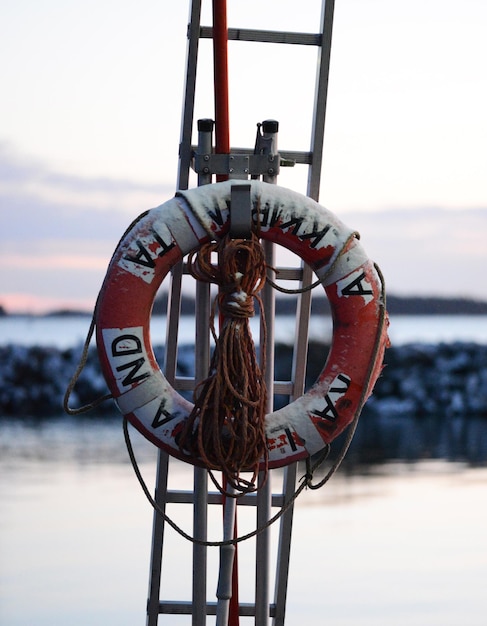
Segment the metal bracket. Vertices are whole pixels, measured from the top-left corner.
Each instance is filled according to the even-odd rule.
[[[252,215],[251,214],[252,207],[251,202],[251,185],[250,184],[235,184],[231,186],[230,224],[230,236],[234,239],[249,239],[251,236]]]
[[[198,174],[206,174],[227,175],[231,178],[240,178],[245,179],[249,176],[258,176],[267,175],[274,176],[279,174],[281,162],[280,155],[252,154],[200,154],[195,151],[192,165],[194,170]]]

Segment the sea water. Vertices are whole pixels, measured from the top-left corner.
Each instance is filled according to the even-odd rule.
[[[487,344],[487,315],[420,315],[416,316],[398,315],[391,317],[389,331],[391,342],[396,346],[417,342],[422,343],[433,343],[459,341]],[[86,337],[90,323],[90,318],[84,315],[74,316],[10,316],[0,317],[0,344],[17,343],[24,345],[48,345],[66,348],[81,344]],[[277,316],[275,324],[275,341],[291,344],[295,335],[295,318],[291,316]],[[312,315],[310,322],[310,340],[328,341],[331,337],[332,331],[331,321]],[[192,344],[194,340],[194,319],[189,316],[182,316],[179,323],[179,335],[181,343]],[[163,343],[166,335],[166,316],[153,316],[151,322],[151,333],[154,343]],[[258,319],[253,319],[251,325],[253,335],[258,338]]]
[[[407,463],[393,462],[352,470],[342,467],[323,490],[303,492],[295,506],[286,625],[295,626],[477,626],[486,625],[487,599],[484,588],[487,577],[487,510],[484,505],[487,482],[487,468],[458,463],[419,461]],[[36,421],[0,418],[0,625],[5,626],[95,626],[144,624],[153,513],[129,465],[119,419],[55,418]],[[391,319],[391,340],[397,345],[410,342],[467,341],[487,343],[487,318],[479,316],[398,317]],[[0,319],[0,343],[42,344],[68,348],[83,341],[90,319],[83,317],[9,317]],[[165,544],[162,597],[173,601],[190,599],[191,545],[167,528]],[[253,541],[239,547],[241,601],[251,601],[255,581]],[[136,452],[147,484],[153,487],[157,451],[137,433],[133,433]],[[173,487],[192,488],[192,467],[172,460],[169,472]],[[215,601],[218,552],[210,548],[208,600]],[[169,512],[186,531],[191,532],[192,514],[181,505],[170,505]],[[277,336],[286,342],[293,335],[294,319],[279,317]],[[221,512],[211,511],[210,532],[215,539],[221,532]],[[256,521],[243,512],[239,514],[240,532],[254,528]],[[188,617],[160,616],[159,624],[190,624]],[[165,337],[165,318],[153,320],[153,335]],[[192,321],[183,317],[180,337],[191,338]],[[276,558],[276,529],[272,529],[271,562]],[[273,472],[273,482],[279,486],[280,472]],[[241,618],[242,625],[254,623],[248,618]]]
[[[487,468],[439,461],[374,465],[361,473],[340,469],[323,490],[303,492],[295,506],[286,626],[484,626],[487,613],[487,548],[485,495],[487,487]],[[46,420],[37,424],[0,422],[0,623],[5,626],[131,626],[144,624],[153,510],[143,494],[127,460],[120,424],[117,420],[95,425],[91,419]],[[191,545],[167,527],[164,551],[162,597],[171,600],[190,599]],[[254,581],[254,544],[252,540],[239,546],[240,601],[251,601]],[[146,483],[153,486],[156,454],[152,446],[134,432],[134,445]],[[172,487],[192,487],[192,467],[174,460],[169,467]],[[186,531],[191,532],[191,512],[183,505],[169,505],[168,512]],[[208,600],[215,601],[218,551],[210,548]],[[218,539],[221,533],[221,512],[212,509],[209,528],[210,537]],[[190,624],[189,617],[160,616],[159,624]],[[250,529],[256,522],[241,512],[239,520],[240,533]],[[276,528],[272,532],[271,564],[276,560]],[[241,625],[254,623],[250,619],[242,618]],[[279,471],[272,480],[279,483]]]

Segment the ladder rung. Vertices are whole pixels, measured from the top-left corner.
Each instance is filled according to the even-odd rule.
[[[274,394],[281,395],[292,395],[294,390],[294,385],[292,381],[274,381]]]
[[[168,503],[183,504],[191,504],[194,500],[194,495],[193,491],[181,490],[167,490],[166,501]],[[256,506],[256,493],[251,493],[237,499],[237,504],[240,506]],[[285,504],[284,494],[280,493],[271,494],[271,506],[277,508],[281,507]],[[208,503],[212,505],[221,505],[223,502],[223,496],[218,492],[208,492]]]
[[[303,269],[300,267],[277,267],[275,274],[277,279],[282,280],[302,280],[303,274]],[[186,262],[183,265],[183,274],[189,274],[188,266]]]
[[[303,45],[322,46],[322,34],[283,31],[276,31],[255,29],[237,28],[228,28],[228,40],[241,41],[292,44]],[[200,31],[200,38],[213,38],[213,27],[201,26]]]
[[[174,381],[174,388],[180,391],[193,391],[195,387],[195,380],[193,377],[189,377],[177,376]]]
[[[279,150],[279,153],[282,159],[285,159],[293,161],[298,164],[302,164],[311,165],[313,162],[313,153],[309,151],[299,151]]]
[[[192,603],[183,601],[159,601],[159,614],[184,614],[188,615],[192,613]],[[239,616],[255,616],[255,604],[251,603],[239,603]],[[206,615],[216,615],[217,603],[215,602],[207,602],[206,607]],[[269,604],[269,617],[275,617],[275,604]]]
[[[173,386],[175,390],[182,391],[193,391],[195,387],[195,379],[192,377],[181,377],[183,376],[175,378]],[[292,381],[274,381],[274,393],[278,395],[293,395],[294,386]]]
[[[276,270],[276,278],[280,280],[301,280],[303,275],[303,268],[277,267]]]

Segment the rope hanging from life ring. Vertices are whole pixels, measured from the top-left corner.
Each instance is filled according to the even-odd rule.
[[[179,436],[178,443],[180,450],[200,459],[205,467],[219,469],[232,490],[223,489],[212,475],[213,482],[221,492],[240,494],[255,491],[259,472],[262,466],[266,471],[268,455],[265,432],[265,415],[267,396],[265,377],[265,351],[266,337],[263,305],[259,294],[266,281],[266,265],[264,252],[258,237],[254,234],[247,239],[233,239],[228,233],[223,239],[206,243],[188,257],[188,271],[195,279],[218,285],[218,290],[209,322],[215,345],[208,376],[197,385],[194,395],[194,406]],[[254,315],[254,299],[259,305],[263,330],[260,347],[261,363],[257,357],[248,319]],[[217,336],[214,321],[218,307],[220,331]],[[252,477],[246,480],[241,474],[242,468],[250,469]],[[212,260],[216,255],[217,263]]]

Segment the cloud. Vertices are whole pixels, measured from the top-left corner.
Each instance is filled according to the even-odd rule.
[[[93,306],[111,256],[122,234],[133,219],[146,209],[161,203],[173,195],[173,191],[160,184],[149,191],[141,182],[100,178],[88,179],[53,171],[44,165],[15,158],[5,150],[0,150],[0,304],[13,311],[28,302],[36,310],[51,308],[56,301],[77,306],[82,302],[87,310]],[[487,300],[487,282],[484,277],[487,264],[487,250],[484,239],[487,232],[487,208],[462,210],[424,209],[412,208],[371,212],[359,211],[340,214],[341,220],[361,233],[362,244],[371,258],[379,264],[385,276],[389,292],[401,295],[464,296]],[[117,198],[128,194],[135,205],[130,210]],[[93,204],[93,198],[103,194],[104,203],[102,208]]]
[[[58,212],[81,210],[104,210],[110,212],[124,211],[132,215],[159,204],[174,194],[174,187],[167,184],[120,178],[78,176],[67,172],[56,171],[39,161],[19,156],[7,143],[0,143],[0,211],[3,216],[11,216],[14,210],[20,210],[29,214],[51,212],[57,208]]]
[[[163,184],[147,185],[137,181],[102,178],[86,178],[55,171],[36,161],[21,158],[4,144],[0,148],[0,302],[9,311],[22,310],[28,304],[32,311],[48,310],[57,299],[65,304],[71,301],[75,307],[84,302],[85,309],[93,306],[108,263],[121,235],[135,217],[149,208],[159,205],[174,194],[174,190]]]
[[[487,249],[485,245],[485,235],[487,231],[487,209],[444,210],[437,208],[424,209],[394,210],[368,213],[360,212],[347,214],[343,220],[361,232],[363,244],[369,255],[382,267],[391,292],[406,295],[410,294],[429,295],[463,296],[487,300],[487,282],[484,277],[487,266]]]
[[[16,186],[20,183],[25,184],[33,182],[43,182],[53,188],[62,188],[82,193],[88,193],[100,191],[109,192],[135,192],[133,191],[160,193],[168,189],[168,185],[157,183],[148,183],[139,181],[123,179],[115,179],[107,177],[83,177],[64,172],[54,171],[46,165],[37,160],[18,155],[8,142],[0,142],[0,185],[12,185]]]
[[[115,206],[112,211],[96,209],[86,206],[61,203],[55,199],[51,200],[47,197],[40,197],[34,193],[20,191],[0,194],[0,241],[2,245],[24,242],[36,242],[48,239],[52,239],[60,241],[89,239],[90,241],[111,238],[116,238],[116,234],[131,218],[125,211]]]

